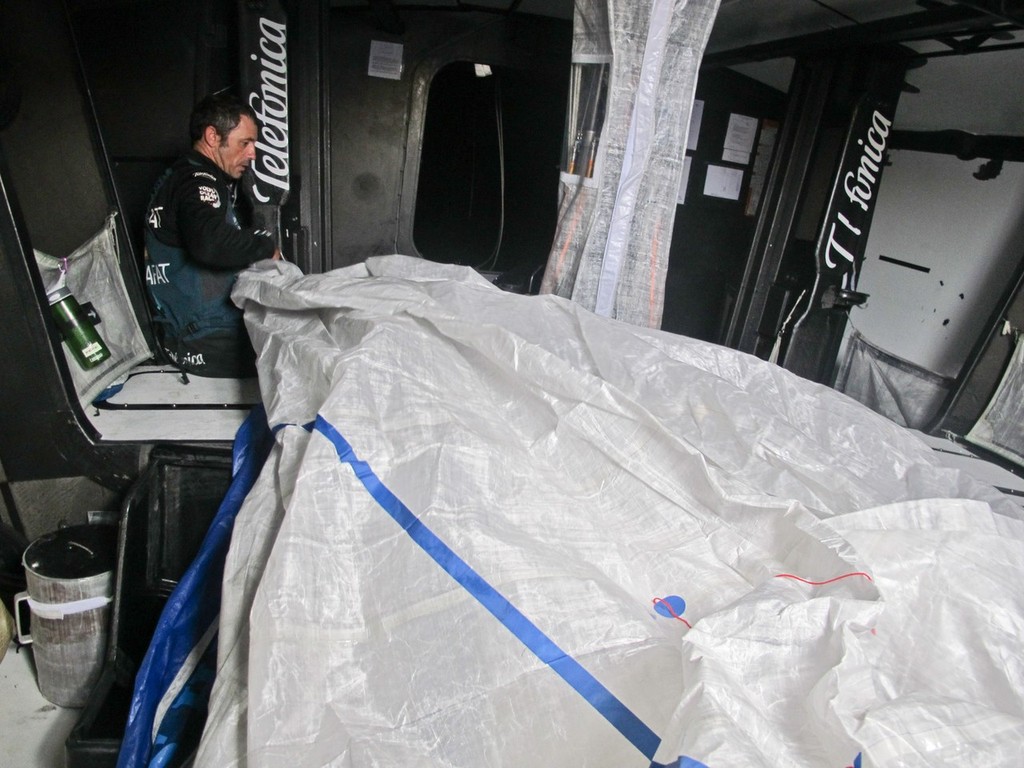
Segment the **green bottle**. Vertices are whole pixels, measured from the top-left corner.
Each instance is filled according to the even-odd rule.
[[[91,321],[86,317],[81,307],[69,289],[61,287],[50,292],[47,296],[53,317],[68,348],[81,367],[86,370],[92,369],[110,357],[110,352]]]

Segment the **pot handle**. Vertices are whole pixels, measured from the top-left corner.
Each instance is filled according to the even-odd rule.
[[[23,633],[21,616],[22,616],[21,604],[29,600],[29,594],[26,590],[16,594],[14,598],[14,608],[17,636],[17,642],[22,645],[33,643],[31,635]]]

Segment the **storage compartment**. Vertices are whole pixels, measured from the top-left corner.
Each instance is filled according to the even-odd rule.
[[[127,495],[121,510],[113,609],[109,643],[102,673],[65,745],[67,768],[113,768],[116,764],[129,711],[136,672],[146,652],[167,598],[192,562],[232,481],[232,456],[230,448],[185,448],[160,446],[151,452],[149,464]]]

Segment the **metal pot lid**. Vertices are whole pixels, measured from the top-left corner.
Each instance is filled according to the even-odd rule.
[[[79,579],[97,575],[113,570],[116,561],[117,541],[117,527],[112,525],[89,524],[66,527],[40,537],[31,543],[25,551],[23,558],[24,567],[41,577],[60,579]]]

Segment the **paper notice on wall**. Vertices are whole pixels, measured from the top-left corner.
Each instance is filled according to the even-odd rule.
[[[749,163],[757,132],[758,122],[757,118],[734,113],[730,115],[723,151],[723,161],[745,164]]]
[[[403,68],[403,44],[374,40],[371,43],[368,70],[368,75],[388,79],[400,80]]]
[[[722,161],[738,164],[745,165],[750,162],[750,153],[737,150],[723,149]]]
[[[695,150],[697,145],[702,119],[704,104],[703,100],[694,100],[691,111],[687,140],[686,150],[691,151]]]
[[[704,196],[709,196],[735,200],[739,199],[742,186],[743,170],[709,164],[703,192]]]
[[[692,161],[691,157],[685,156],[683,160],[683,167],[681,181],[679,191],[677,197],[677,205],[681,205],[685,203],[686,192],[688,185],[688,180],[690,173]]]

